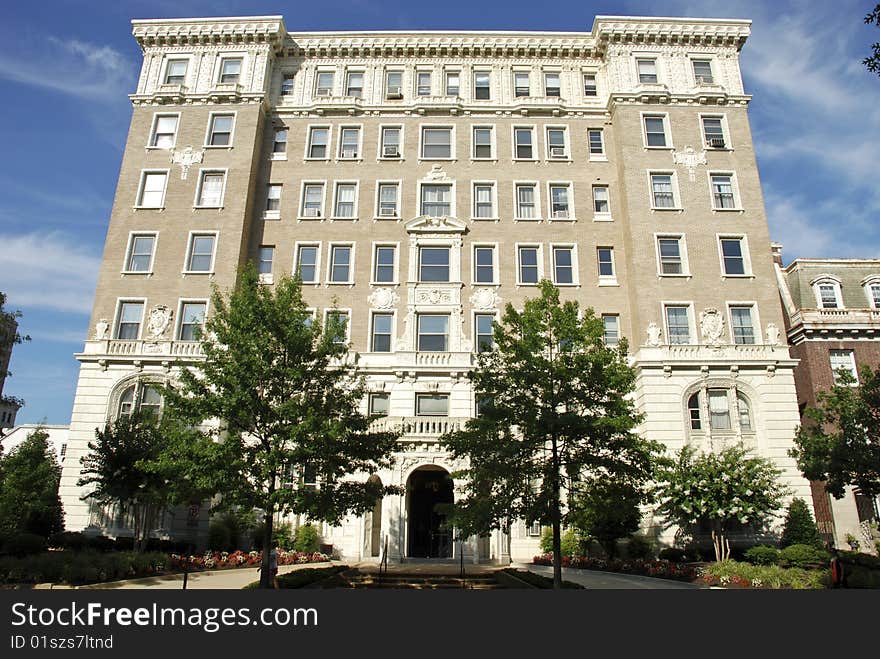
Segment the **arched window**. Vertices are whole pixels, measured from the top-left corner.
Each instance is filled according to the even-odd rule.
[[[701,430],[702,428],[700,406],[700,397],[699,392],[695,392],[689,397],[687,406],[690,420],[690,426],[692,430]]]
[[[750,403],[745,394],[732,386],[708,386],[691,393],[687,400],[687,412],[691,431],[728,433],[735,432],[734,419],[738,416],[740,432],[749,433],[754,432],[754,428]]]
[[[749,432],[753,431],[750,408],[748,400],[743,393],[738,391],[737,394],[737,399],[740,422],[740,427],[743,432]]]
[[[841,289],[841,280],[837,277],[833,275],[821,275],[810,282],[816,298],[817,308],[822,309],[843,309],[844,307]]]
[[[868,303],[870,308],[875,309],[880,309],[880,275],[872,275],[861,281],[864,288]]]
[[[119,398],[119,402],[116,411],[116,418],[130,415],[136,412],[149,417],[158,418],[161,413],[163,401],[160,388],[156,383],[137,381],[123,391]]]

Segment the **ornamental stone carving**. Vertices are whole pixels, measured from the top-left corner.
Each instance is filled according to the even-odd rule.
[[[102,318],[97,321],[95,328],[95,340],[104,340],[108,338],[109,323],[106,318]]]
[[[381,309],[390,309],[396,306],[399,301],[399,296],[393,289],[387,288],[378,288],[371,293],[368,297],[368,302],[372,308]]]
[[[700,322],[701,334],[704,342],[715,347],[721,343],[721,337],[724,330],[724,320],[717,308],[709,307],[700,313]]]
[[[434,182],[439,181],[450,181],[449,177],[443,169],[442,165],[438,164],[434,164],[423,180],[426,181],[430,181]]]
[[[687,144],[682,151],[672,151],[673,163],[684,166],[688,171],[690,181],[695,181],[695,172],[698,165],[707,165],[707,157],[705,149],[697,153],[693,147]]]
[[[195,152],[190,144],[184,150],[178,151],[172,149],[171,154],[171,163],[178,164],[181,168],[181,180],[186,180],[190,166],[203,162],[204,149]]]
[[[155,340],[162,338],[171,323],[173,313],[169,308],[164,305],[157,305],[150,311],[147,326],[148,335],[150,339]]]
[[[775,346],[779,345],[780,339],[780,331],[778,327],[775,323],[771,322],[767,324],[766,335],[766,340],[768,345]]]
[[[661,336],[662,332],[659,326],[655,322],[651,322],[648,326],[646,331],[648,336],[647,343],[648,346],[656,347],[661,344]]]
[[[473,307],[478,310],[487,310],[496,309],[500,302],[500,298],[494,290],[489,288],[482,288],[475,291],[475,292],[470,298],[470,302]]]
[[[416,293],[416,304],[429,304],[433,305],[444,304],[451,304],[453,303],[451,291],[447,289],[443,289],[433,288],[434,289],[418,290]]]

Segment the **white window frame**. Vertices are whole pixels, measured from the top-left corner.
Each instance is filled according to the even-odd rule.
[[[395,309],[370,309],[369,314],[368,337],[368,353],[380,355],[385,354],[391,354],[395,352],[395,338],[397,335],[397,314]],[[390,341],[389,350],[380,352],[374,352],[373,348],[374,330],[374,317],[378,315],[391,315]],[[390,396],[389,392],[371,392],[370,398],[377,393],[383,393],[389,396],[389,412],[390,410]]]
[[[303,247],[313,247],[316,251],[315,266],[315,279],[312,281],[303,281],[303,285],[311,285],[318,287],[321,283],[322,245],[320,241],[295,241],[293,253],[293,265],[291,275],[295,277],[299,269],[299,261],[300,249]]]
[[[647,179],[649,206],[652,211],[682,211],[681,197],[678,182],[677,173],[671,169],[662,169],[658,170],[647,170]],[[656,206],[654,193],[653,178],[654,175],[661,176],[669,176],[670,178],[673,205],[669,207],[660,206]]]
[[[511,127],[512,160],[522,162],[535,162],[539,160],[538,155],[539,151],[538,138],[538,132],[535,124],[513,124]],[[530,130],[532,137],[532,157],[528,158],[521,158],[517,156],[516,130]]]
[[[152,150],[167,150],[175,148],[177,136],[180,128],[181,112],[155,112],[153,116],[152,122],[147,144],[145,149]],[[170,147],[154,146],[153,142],[155,138],[159,119],[163,117],[176,117],[175,130],[172,137],[172,143]]]
[[[697,87],[701,85],[717,85],[718,81],[717,68],[714,55],[708,53],[688,53],[689,69],[689,78],[694,86]],[[708,61],[712,80],[700,83],[697,79],[697,75],[694,66],[694,61]]]
[[[228,172],[227,168],[200,168],[198,178],[195,197],[193,201],[193,209],[223,209],[225,205],[225,191],[228,180]],[[199,202],[201,197],[204,180],[206,174],[222,174],[223,180],[220,195],[219,205],[201,205]]]
[[[350,286],[354,285],[356,248],[356,241],[332,241],[328,243],[328,255],[325,281],[327,286]],[[350,247],[349,272],[349,277],[347,281],[343,282],[331,280],[333,265],[333,251],[335,247]]]
[[[663,323],[665,342],[666,345],[694,345],[699,344],[693,305],[693,301],[685,301],[665,300],[661,302],[661,308]],[[669,331],[667,311],[667,307],[685,307],[687,310],[689,340],[687,344],[673,344],[671,341],[671,336]]]
[[[383,100],[403,100],[405,97],[404,91],[406,83],[405,81],[406,73],[405,69],[399,66],[391,66],[385,68],[383,71],[383,94],[382,96]],[[400,74],[400,89],[399,93],[401,98],[397,99],[390,98],[391,88],[388,83],[389,73]]]
[[[536,286],[545,278],[544,267],[543,245],[540,243],[520,243],[518,242],[514,244],[514,261],[516,269],[516,286],[532,287]],[[538,283],[524,283],[521,278],[520,248],[533,248],[537,250],[537,275]]]
[[[432,123],[428,124],[419,124],[418,160],[431,162],[436,161],[453,161],[457,160],[456,153],[456,126],[453,124],[437,124]],[[424,133],[425,129],[433,130],[440,129],[446,129],[450,131],[450,156],[441,158],[428,158],[424,156],[423,147],[424,149]]]
[[[399,179],[395,180],[377,180],[374,192],[374,221],[401,221],[402,215],[402,201],[401,196],[402,184],[402,180]],[[380,212],[380,187],[385,186],[397,186],[395,214],[392,216],[383,216]]]
[[[517,180],[512,182],[513,188],[513,198],[514,222],[539,222],[543,220],[541,211],[542,209],[540,191],[541,187],[538,181],[527,181]],[[534,188],[535,192],[535,199],[534,203],[535,209],[535,217],[531,218],[521,217],[519,213],[518,188],[521,186],[530,186]]]
[[[231,110],[229,111],[212,111],[209,114],[204,141],[203,148],[208,149],[231,149],[234,147],[236,128],[237,130],[237,111]],[[210,140],[213,133],[212,129],[215,116],[232,116],[232,126],[229,139],[229,144],[225,145],[214,145],[210,144]]]
[[[824,309],[822,302],[820,288],[821,285],[832,285],[834,291],[837,304],[836,310],[845,309],[842,293],[842,280],[837,276],[829,274],[823,274],[811,280],[810,285],[813,290],[817,305],[816,309]]]
[[[472,98],[474,102],[491,101],[495,100],[493,97],[493,70],[484,66],[475,66],[472,71],[471,77],[472,83]],[[477,75],[488,75],[488,98],[483,99],[477,98]]]
[[[417,99],[420,98],[429,97],[434,95],[434,72],[433,68],[422,66],[417,66],[413,73],[413,97]],[[420,76],[425,74],[429,75],[428,93],[424,94],[419,93],[420,89],[419,80]]]
[[[458,76],[458,91],[454,98],[460,98],[462,89],[462,69],[453,67],[444,67],[442,80],[443,84],[442,90],[443,92],[442,96],[450,96],[449,91],[449,75],[452,74]]]
[[[705,146],[713,151],[734,151],[731,144],[729,127],[726,113],[715,113],[707,112],[705,113],[699,113],[698,118],[700,135]],[[724,143],[724,147],[713,147],[709,146],[704,127],[704,119],[719,119]]]
[[[177,305],[176,316],[173,333],[174,341],[186,341],[180,338],[180,333],[182,328],[183,314],[183,308],[184,304],[204,304],[205,307],[202,326],[203,328],[208,318],[209,304],[209,298],[180,298]]]
[[[232,84],[243,85],[242,81],[246,71],[247,52],[229,52],[218,56],[213,77],[214,84]],[[221,80],[224,62],[233,60],[240,60],[240,70],[238,75],[238,79],[234,82],[223,83]]]
[[[617,271],[617,267],[614,247],[611,245],[600,245],[596,247],[596,264],[597,270],[598,286],[618,286]],[[600,264],[599,259],[599,249],[605,249],[610,250],[611,259],[612,275],[601,275],[599,269]]]
[[[753,274],[747,234],[716,234],[716,239],[719,258],[720,268],[722,279],[730,278],[734,279],[753,278]],[[740,275],[732,274],[728,274],[725,269],[724,257],[722,244],[722,240],[739,240],[741,248],[743,262],[744,274]]]
[[[604,222],[613,221],[610,199],[610,185],[605,183],[595,183],[591,185],[590,193],[591,192],[590,200],[593,213],[593,222]],[[606,191],[608,210],[607,212],[598,212],[595,208],[595,188],[604,188]]]
[[[278,203],[279,207],[278,209],[273,209],[265,208],[263,212],[263,219],[268,220],[276,220],[280,219],[281,209],[280,211],[281,202],[283,195],[283,183],[268,182],[266,186],[266,207],[271,199],[270,195],[270,191],[275,188],[279,189]]]
[[[277,250],[274,244],[262,244],[257,247],[257,253],[255,262],[257,269],[260,283],[264,283],[269,284],[273,283],[274,277],[276,254]],[[272,258],[269,262],[270,268],[268,273],[260,272],[260,267],[262,263],[261,252],[265,249],[271,250]]]
[[[472,310],[471,315],[472,339],[473,350],[474,354],[480,354],[477,330],[478,330],[477,321],[477,316],[493,316],[493,324],[499,320],[499,314],[498,310]],[[494,330],[492,333],[493,338],[492,343],[492,347],[495,348],[494,339]]]
[[[287,148],[289,143],[290,133],[290,127],[286,125],[274,125],[269,127],[272,133],[272,146],[270,154],[270,160],[285,161],[288,159],[287,152]],[[275,152],[275,145],[280,143],[275,138],[278,132],[285,131],[286,133],[286,138],[284,142],[284,151]]]
[[[144,209],[161,210],[165,208],[165,200],[167,193],[167,189],[170,176],[170,169],[142,169],[134,207],[136,209]],[[147,175],[151,174],[164,174],[165,178],[165,184],[163,188],[162,198],[160,204],[155,206],[146,206],[142,205],[142,198]]]
[[[867,298],[869,308],[874,309],[880,309],[880,304],[875,303],[875,301],[871,291],[872,287],[876,287],[880,288],[880,275],[872,275],[862,280],[861,284]]]
[[[763,339],[761,333],[761,325],[758,310],[758,303],[754,300],[729,300],[726,302],[727,312],[727,322],[729,329],[729,333],[731,344],[735,344],[735,340],[732,309],[746,307],[750,309],[752,324],[752,328],[754,339],[754,345],[759,345],[763,344]],[[739,344],[742,345],[752,345],[750,344]]]
[[[568,127],[564,125],[554,124],[544,124],[545,160],[556,162],[565,162],[571,160],[571,147]],[[551,150],[549,135],[550,130],[560,130],[563,132],[564,152],[562,156],[557,156],[551,157],[550,148]]]
[[[373,241],[371,244],[371,259],[370,284],[378,286],[395,286],[400,284],[399,270],[400,264],[400,241]],[[376,279],[376,271],[378,263],[377,258],[377,250],[380,248],[394,248],[394,256],[392,281],[388,282],[381,282]]]
[[[287,70],[289,71],[281,71],[280,76],[281,84],[279,88],[278,95],[280,100],[293,95],[295,90],[296,72]],[[287,79],[292,81],[290,88],[290,93],[286,94],[284,92],[284,84]]]
[[[414,322],[415,346],[416,352],[433,353],[443,353],[451,351],[451,344],[453,324],[453,318],[452,313],[441,311],[434,312],[430,311],[423,311],[415,314]],[[419,346],[421,334],[420,329],[420,318],[428,316],[441,316],[447,318],[447,324],[445,338],[445,350],[420,350]],[[437,334],[430,334],[430,336],[437,336]],[[427,393],[440,393],[438,392],[424,392]]]
[[[112,340],[135,341],[139,341],[143,335],[144,326],[146,318],[148,297],[121,297],[117,299],[112,330],[110,335]],[[121,339],[117,338],[119,329],[122,307],[122,303],[138,303],[142,305],[142,310],[141,319],[139,323],[138,334],[136,338],[132,339]]]
[[[471,183],[471,221],[500,221],[498,206],[498,185],[496,180],[473,180]],[[477,214],[476,201],[477,203],[476,190],[476,186],[491,187],[492,214],[487,217],[478,217]]]
[[[173,54],[167,54],[163,59],[162,65],[159,78],[159,86],[171,85],[173,86],[179,84],[186,87],[188,81],[191,76],[193,55],[189,54]],[[181,83],[167,83],[168,66],[171,61],[187,61],[186,70]]]
[[[319,220],[324,220],[327,216],[325,212],[326,206],[326,193],[328,186],[326,180],[301,180],[300,200],[297,219],[310,221]],[[318,216],[309,216],[305,215],[305,190],[307,186],[315,186],[320,185],[322,189],[321,204]]]
[[[597,99],[599,94],[598,79],[598,72],[595,70],[581,70],[581,93],[584,99]],[[596,89],[596,94],[586,94],[586,76],[592,76],[594,85]]]
[[[656,111],[640,111],[641,130],[643,141],[643,146],[645,150],[674,150],[674,145],[668,112]],[[666,144],[662,146],[648,144],[648,135],[646,121],[647,118],[661,118],[662,120],[665,140]]]
[[[587,128],[587,144],[588,160],[596,162],[608,162],[607,152],[606,137],[604,128],[593,126]],[[592,147],[590,139],[590,134],[594,132],[598,132],[601,140],[602,152],[595,154],[592,151]]]
[[[450,202],[450,217],[458,217],[457,212],[457,185],[456,181],[440,181],[436,182],[430,181],[417,181],[417,193],[416,202],[418,205],[418,216],[422,216],[422,188],[426,186],[449,186],[451,189],[450,194],[451,198]]]
[[[479,242],[472,244],[471,251],[471,283],[473,287],[484,286],[496,286],[500,285],[500,278],[499,271],[500,267],[499,258],[499,242]],[[493,277],[491,282],[477,282],[477,262],[476,253],[477,249],[491,249],[493,258],[492,267],[492,275]]]
[[[549,75],[555,75],[558,80],[558,94],[555,98],[563,98],[562,89],[563,91],[563,71],[559,68],[551,68],[547,69],[542,69],[542,82],[543,94],[545,98],[554,98],[548,94],[547,77]]]
[[[547,208],[548,212],[547,216],[548,222],[572,222],[576,221],[576,212],[574,204],[574,185],[573,181],[548,181],[546,184],[546,190],[548,207]],[[568,217],[554,217],[552,191],[553,187],[562,187],[567,188],[568,210]]]
[[[686,234],[682,233],[654,233],[654,241],[657,272],[657,276],[661,278],[689,278],[691,275],[689,267],[688,254],[686,242]],[[660,239],[678,239],[679,250],[682,268],[682,273],[663,273],[662,268],[660,248]]]
[[[136,275],[152,275],[159,235],[159,231],[130,231],[122,269],[119,271],[123,274]],[[135,238],[140,237],[149,237],[153,237],[153,242],[148,269],[141,271],[128,269],[133,248]]]
[[[859,379],[858,366],[855,355],[855,350],[851,348],[843,348],[841,349],[829,349],[829,365],[833,378],[833,382],[835,386],[839,385],[837,374],[837,370],[833,367],[833,353],[848,353],[850,359],[851,367],[850,371],[855,381],[848,386],[857,387],[860,381]]]
[[[329,124],[311,124],[306,127],[306,135],[304,155],[304,160],[322,162],[331,161],[333,152],[333,127]],[[312,143],[312,134],[315,129],[327,131],[327,138],[326,153],[324,157],[312,157],[310,154]]]
[[[663,84],[660,67],[660,58],[659,53],[651,52],[644,52],[640,53],[633,53],[633,61],[634,78],[636,86],[647,85],[656,85]],[[656,82],[643,82],[640,75],[639,64],[639,60],[653,60],[656,78]]]
[[[321,98],[335,96],[337,88],[338,78],[336,67],[321,66],[316,68],[314,74],[314,81],[312,95],[314,100],[317,100]],[[319,85],[318,84],[321,74],[328,74],[328,73],[333,75],[331,86],[329,88],[329,94],[318,94]],[[323,86],[319,89],[325,89]]]
[[[339,124],[337,131],[337,138],[336,161],[353,162],[363,160],[363,140],[364,132],[362,124]],[[345,157],[343,154],[343,140],[342,138],[343,130],[352,130],[356,129],[358,133],[357,152],[354,157]]]
[[[359,218],[359,181],[355,180],[342,180],[338,181],[334,180],[333,184],[332,213],[330,217],[330,221],[357,221]],[[350,217],[337,215],[337,197],[340,186],[354,186],[354,195],[353,210],[354,214]]]
[[[580,287],[578,251],[576,243],[554,243],[550,242],[549,248],[551,264],[552,280],[555,285],[559,287]],[[556,249],[566,249],[570,250],[572,259],[572,283],[561,283],[557,281],[556,262]]]
[[[738,179],[735,171],[727,170],[721,171],[707,171],[707,179],[709,187],[710,199],[711,208],[713,212],[742,212],[743,210],[740,192],[739,193]],[[726,176],[730,177],[733,197],[733,208],[723,208],[716,206],[716,204],[713,187],[713,176]]]
[[[185,275],[211,275],[215,274],[216,256],[220,232],[216,230],[191,230],[188,234],[183,266],[181,273]],[[197,270],[190,270],[189,267],[191,259],[194,237],[213,236],[213,241],[210,267],[208,271]]]
[[[471,159],[477,161],[498,161],[498,150],[496,136],[497,133],[495,124],[473,124],[471,127]],[[490,130],[490,147],[491,153],[489,157],[478,157],[476,154],[476,147],[475,132],[477,129]]]
[[[338,314],[347,314],[347,321],[345,324],[345,336],[344,345],[351,346],[352,309],[348,307],[339,307],[337,308],[325,308],[323,315],[323,325],[322,330],[326,332],[329,314],[333,313]]]
[[[603,323],[603,341],[606,346],[616,347],[619,344],[622,337],[620,315],[619,313],[604,313],[600,315]],[[607,326],[605,323],[605,318],[615,318],[617,322],[617,331],[616,342],[609,344],[607,340]]]
[[[405,128],[404,124],[379,124],[379,131],[378,147],[377,156],[377,160],[400,161],[404,160],[404,144]],[[385,129],[397,129],[399,133],[398,156],[384,156],[384,133]]]
[[[343,89],[344,96],[354,98],[359,98],[363,99],[367,76],[367,73],[365,69],[360,67],[354,67],[350,68],[346,68],[344,72]],[[361,94],[358,96],[349,95],[350,83],[350,78],[351,74],[360,74],[362,78]]]

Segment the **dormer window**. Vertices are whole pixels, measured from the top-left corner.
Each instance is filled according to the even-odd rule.
[[[841,291],[840,282],[838,278],[829,275],[815,279],[811,282],[817,301],[817,307],[820,309],[844,309]]]
[[[880,309],[880,275],[874,275],[863,280],[863,284],[870,308],[875,309]]]

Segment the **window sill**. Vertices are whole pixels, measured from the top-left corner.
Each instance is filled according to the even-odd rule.
[[[450,162],[454,162],[458,160],[454,157],[438,158],[433,158],[419,157],[417,162],[432,162],[437,161]]]
[[[378,161],[389,161],[394,162],[398,161],[402,161],[405,159],[401,156],[391,157],[386,157],[382,156],[377,158]]]
[[[369,283],[370,286],[387,287],[392,287],[390,286],[396,287],[400,286],[400,282],[396,280],[394,281],[384,282],[371,280]]]
[[[488,217],[479,217],[473,216],[469,219],[474,222],[496,222],[496,223],[500,221],[500,217],[496,216]]]
[[[601,155],[590,155],[588,160],[591,162],[608,162],[608,160],[607,156]]]
[[[713,212],[724,213],[738,213],[736,212],[742,213],[745,209],[740,207],[730,208],[714,208],[713,206],[712,210]]]
[[[153,275],[153,270],[147,271],[128,271],[124,270],[119,273],[124,276],[133,275],[149,277]]]
[[[672,212],[682,212],[684,209],[681,207],[659,207],[651,206],[651,211]]]
[[[164,205],[160,206],[142,206],[137,205],[133,206],[133,210],[155,210],[162,211],[166,208]]]
[[[477,287],[499,287],[501,286],[500,282],[496,281],[490,282],[481,282],[473,281],[470,286]]]
[[[263,220],[281,220],[280,211],[266,210],[263,214]]]
[[[259,283],[264,284],[274,284],[274,278],[272,273],[259,273]]]
[[[212,145],[206,144],[202,146],[204,149],[221,150],[230,150],[234,147],[231,145]]]
[[[397,222],[401,221],[400,215],[396,215],[392,216],[385,215],[385,216],[373,216],[373,222]]]
[[[739,279],[744,280],[755,279],[755,275],[750,273],[750,274],[735,275],[725,274],[721,275],[722,280],[729,279],[735,279],[733,280]]]
[[[284,161],[288,160],[287,153],[276,153],[274,152],[270,154],[270,160],[275,161]]]
[[[323,221],[325,218],[322,216],[298,216],[296,221]]]
[[[304,157],[303,159],[304,161],[317,162],[330,162],[331,158],[321,157]]]
[[[199,275],[199,276],[203,275],[212,276],[215,274],[213,270],[211,271],[183,271],[180,273],[184,276],[195,275]]]
[[[579,282],[565,283],[561,283],[553,281],[554,285],[558,287],[565,288],[579,288],[580,286]]]
[[[355,286],[353,281],[341,282],[336,282],[328,281],[327,283],[326,281],[326,286],[347,286],[351,287]]]
[[[223,210],[224,206],[223,205],[215,206],[210,206],[194,205],[193,207],[193,211],[198,210]]]
[[[515,162],[538,162],[538,158],[513,158],[512,161]]]
[[[675,279],[688,279],[692,277],[691,273],[674,274],[658,273],[658,279],[670,278]]]
[[[171,146],[167,147],[153,146],[149,145],[145,146],[145,151],[169,151],[174,149],[176,145],[172,144]]]
[[[537,217],[533,218],[514,218],[513,222],[532,222],[537,223],[542,221],[544,220],[540,217]]]
[[[619,285],[617,278],[600,278],[598,281],[598,287],[618,287]]]
[[[663,146],[651,146],[645,145],[644,148],[645,151],[673,151],[675,147],[671,145]]]
[[[336,158],[336,162],[360,162],[364,159],[360,157],[349,158],[345,158],[340,157]]]
[[[487,162],[494,163],[498,162],[498,159],[494,157],[477,157],[473,156],[472,155],[471,160],[475,162]]]
[[[332,216],[328,219],[332,222],[337,221],[346,221],[357,222],[358,218],[356,217]]]
[[[595,222],[614,222],[613,218],[610,214],[608,215],[603,214],[599,215],[594,215],[592,221]]]
[[[572,162],[572,158],[568,156],[564,156],[566,157],[547,157],[546,160],[548,162],[564,162],[562,163],[568,162],[568,163]]]
[[[537,283],[529,283],[517,282],[516,286],[518,287],[516,288],[523,287],[537,287],[540,285]]]
[[[576,216],[562,217],[556,217],[548,216],[547,220],[552,223],[553,222],[576,222],[577,220]]]

